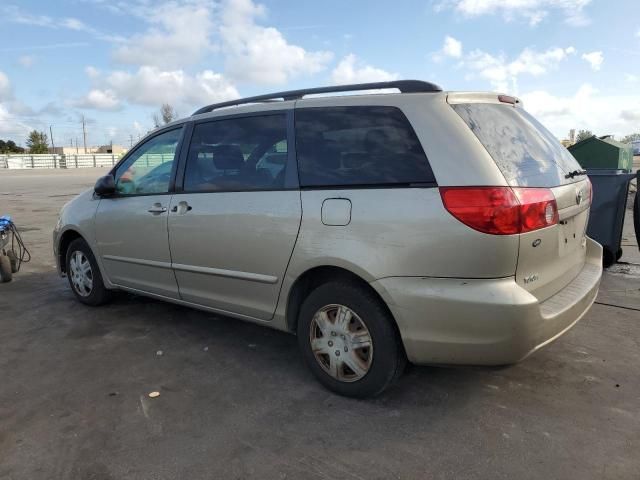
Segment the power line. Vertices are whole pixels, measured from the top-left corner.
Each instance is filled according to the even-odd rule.
[[[85,122],[85,118],[83,114],[82,116],[82,125],[83,135],[84,151],[85,155],[87,153],[86,136]]]
[[[55,147],[53,135],[52,130],[52,125],[49,126],[50,131],[51,141],[52,149],[52,153],[55,154]]]

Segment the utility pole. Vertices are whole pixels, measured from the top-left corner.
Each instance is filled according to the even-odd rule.
[[[78,140],[76,136],[75,142],[76,150],[76,154],[80,153],[78,151]]]
[[[56,155],[55,154],[55,147],[54,140],[52,132],[52,125],[50,125],[50,133],[52,149],[52,154]]]
[[[85,155],[87,153],[86,138],[85,118],[82,114],[82,123],[83,135],[84,151]]]

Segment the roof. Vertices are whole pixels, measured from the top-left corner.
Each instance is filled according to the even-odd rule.
[[[415,80],[399,80],[395,81],[353,84],[312,88],[277,92],[269,94],[243,98],[209,105],[202,108],[192,114],[197,115],[209,112],[221,108],[251,103],[294,100],[300,99],[307,95],[311,95],[327,93],[335,93],[384,89],[398,89],[402,93],[442,92],[442,88],[437,85],[430,82]]]

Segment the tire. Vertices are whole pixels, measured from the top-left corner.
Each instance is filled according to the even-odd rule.
[[[14,252],[10,249],[7,253],[7,255],[10,261],[11,265],[11,269],[12,273],[17,273],[18,271],[18,259]]]
[[[344,396],[360,398],[373,397],[380,394],[400,377],[406,365],[406,357],[392,317],[386,307],[375,294],[366,288],[350,281],[336,281],[323,284],[312,291],[302,304],[297,326],[298,342],[305,362],[319,381],[330,390]],[[350,322],[340,322],[339,318],[350,318]],[[370,347],[366,346],[367,334],[370,342]]]
[[[12,273],[11,262],[8,256],[5,255],[0,252],[0,283],[6,283],[12,281]]]
[[[98,306],[106,303],[110,300],[112,295],[110,291],[105,288],[100,271],[94,256],[89,246],[84,239],[78,238],[69,245],[66,255],[66,268],[67,276],[71,289],[75,296],[81,303],[92,306]],[[87,278],[90,282],[86,282]]]

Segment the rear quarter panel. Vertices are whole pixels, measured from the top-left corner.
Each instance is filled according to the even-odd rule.
[[[369,281],[391,276],[412,276],[486,278],[512,276],[515,271],[519,241],[517,236],[493,236],[474,231],[453,218],[444,208],[437,188],[370,188],[350,190],[310,190],[302,192],[303,218],[301,228],[288,271],[288,276],[296,277],[315,266],[331,265],[345,268]],[[351,221],[346,226],[329,226],[322,223],[321,214],[323,201],[330,198],[348,198],[352,203]]]

